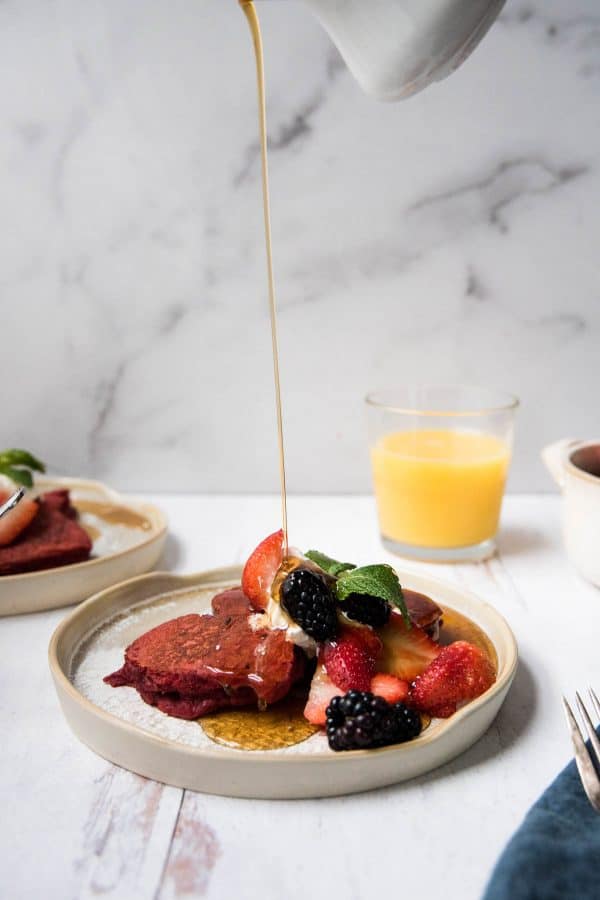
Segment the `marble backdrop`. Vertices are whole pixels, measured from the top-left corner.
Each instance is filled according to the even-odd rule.
[[[513,0],[471,58],[455,75],[402,104],[381,104],[362,95],[319,25],[299,2],[261,3],[268,71],[274,244],[278,285],[289,480],[292,491],[367,491],[369,480],[362,397],[369,388],[414,380],[474,382],[506,389],[522,397],[511,486],[516,490],[551,489],[539,460],[539,447],[555,437],[600,435],[597,377],[600,317],[600,11],[596,0]],[[135,490],[269,491],[277,488],[276,450],[261,211],[253,58],[245,21],[234,0],[4,0],[0,5],[0,299],[2,311],[2,444],[35,449],[57,472],[96,476]]]

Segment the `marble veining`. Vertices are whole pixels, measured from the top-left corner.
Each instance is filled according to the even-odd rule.
[[[596,364],[600,321],[600,280],[597,249],[600,142],[600,15],[593,0],[510,2],[473,56],[452,76],[402,104],[381,104],[362,95],[321,27],[300,3],[261,3],[267,64],[274,242],[290,489],[297,491],[354,492],[370,487],[362,399],[367,390],[412,380],[477,382],[512,391],[522,397],[511,486],[518,490],[550,490],[551,484],[539,461],[539,447],[556,436],[600,434],[598,406],[589,373]],[[6,339],[0,370],[5,391],[3,443],[32,447],[58,472],[96,476],[136,490],[276,491],[276,449],[252,51],[238,4],[210,0],[111,4],[103,0],[17,3],[0,3],[0,222],[0,302]]]

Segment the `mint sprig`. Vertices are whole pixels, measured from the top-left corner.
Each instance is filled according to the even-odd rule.
[[[0,474],[5,475],[17,484],[22,485],[29,488],[33,486],[33,477],[32,472],[45,472],[45,465],[29,452],[21,449],[8,449],[0,452]]]
[[[336,585],[337,596],[341,604],[350,594],[366,594],[382,598],[395,607],[400,611],[406,624],[410,628],[410,619],[398,577],[392,567],[386,564],[375,564],[340,572]]]
[[[352,594],[361,594],[374,596],[383,599],[400,611],[408,627],[410,627],[410,619],[398,577],[392,567],[386,564],[375,564],[357,568],[354,564],[341,562],[332,558],[317,550],[309,550],[305,555],[328,574],[336,578],[335,590],[339,601],[342,605],[344,600]]]
[[[343,562],[338,561],[317,550],[310,550],[306,552],[305,556],[315,563],[328,574],[334,577],[338,576],[342,573],[347,571],[356,569],[355,565],[351,563]]]

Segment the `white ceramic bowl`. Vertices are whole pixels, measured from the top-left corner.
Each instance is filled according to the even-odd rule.
[[[158,726],[135,724],[122,712],[110,712],[90,700],[74,685],[72,674],[102,628],[118,615],[123,623],[132,607],[161,596],[160,604],[169,603],[169,593],[196,588],[204,593],[204,608],[212,593],[239,582],[240,568],[231,568],[184,576],[156,573],[132,579],[94,596],[73,611],[56,629],[49,648],[49,664],[63,711],[76,736],[103,757],[123,767],[150,778],[179,787],[227,796],[257,798],[300,798],[329,796],[368,790],[413,778],[449,761],[473,744],[489,727],[506,696],[517,667],[517,646],[512,632],[498,612],[469,592],[429,577],[398,571],[403,586],[429,594],[437,601],[468,616],[485,631],[495,646],[498,658],[498,679],[489,690],[447,720],[434,720],[420,737],[406,744],[373,750],[332,753],[320,734],[289,751],[250,751],[233,749],[215,744],[194,747],[185,738],[167,738]],[[122,661],[122,652],[131,639],[131,632],[123,627],[122,646],[115,647],[113,660]],[[166,606],[163,619],[177,615],[176,602]],[[184,728],[200,729],[196,723],[176,721]],[[151,709],[160,727],[163,714]]]

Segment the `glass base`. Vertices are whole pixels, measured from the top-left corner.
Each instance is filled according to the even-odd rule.
[[[480,562],[493,556],[496,551],[495,539],[491,538],[474,545],[451,548],[430,548],[401,543],[381,535],[382,544],[392,554],[414,560],[439,563]]]

